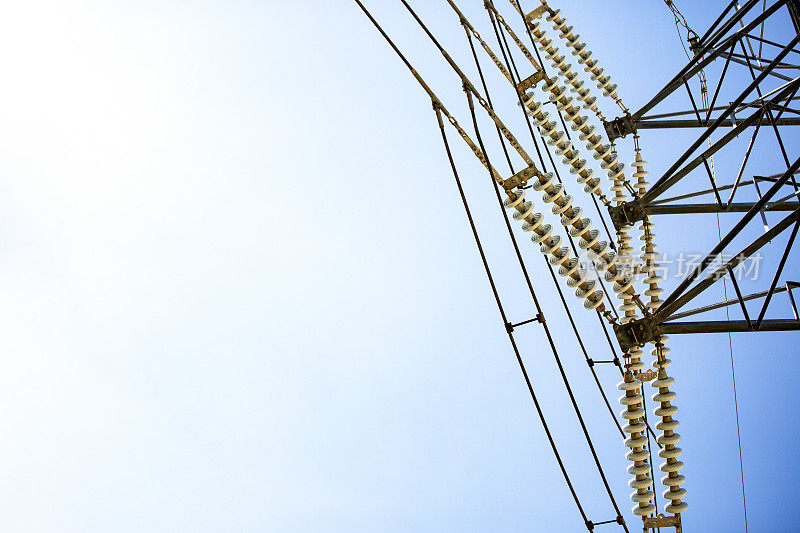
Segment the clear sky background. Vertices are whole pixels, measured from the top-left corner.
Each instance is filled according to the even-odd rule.
[[[580,531],[583,526],[550,451],[502,326],[456,191],[428,98],[351,1],[40,1],[4,2],[0,28],[0,186],[2,310],[0,324],[0,529],[10,532],[202,531],[363,532]],[[796,380],[800,370],[796,335],[734,335],[750,531],[797,530]],[[688,492],[685,531],[744,530],[727,335],[673,337],[672,348]],[[666,5],[653,2],[556,2],[612,75],[630,108],[646,102],[686,61]],[[624,448],[593,384],[538,251],[518,231],[527,263],[618,502],[632,525]],[[594,522],[614,518],[539,325],[519,329],[519,340],[535,387],[588,515]],[[456,157],[507,309],[514,322],[533,316],[486,173],[450,131]],[[367,3],[458,119],[470,123],[459,82],[397,1],[374,0]],[[462,30],[444,0],[413,2],[465,70],[477,82]],[[703,251],[716,239],[716,221],[710,217],[686,227],[656,219],[660,251]],[[642,144],[656,177],[690,141],[679,134],[644,133]],[[512,91],[485,61],[498,111],[530,149]],[[596,360],[609,354],[596,319],[566,294]],[[722,2],[678,2],[692,26],[700,32],[717,16]],[[493,34],[481,1],[461,1],[462,9],[489,41]],[[597,370],[616,408],[618,374],[607,365]],[[783,170],[767,151],[757,159],[765,175]],[[719,172],[738,168],[739,155],[718,159]],[[523,32],[509,4],[497,0],[498,8]],[[785,295],[776,299],[776,315],[790,313]],[[619,144],[624,162],[633,159],[628,141]],[[484,119],[486,140],[497,141]],[[794,260],[787,276],[798,278]]]

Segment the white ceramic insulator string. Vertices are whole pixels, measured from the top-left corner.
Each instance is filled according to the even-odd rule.
[[[591,220],[580,218],[582,210],[574,208],[571,196],[568,201],[560,202],[564,193],[563,186],[554,184],[552,174],[543,183],[538,180],[534,188],[545,191],[543,198],[546,202],[553,201],[559,208],[553,207],[554,213],[561,214],[561,223],[569,229],[572,237],[579,238],[579,247],[589,250],[600,260],[597,264],[598,270],[605,271],[604,278],[613,284],[613,289],[623,301],[623,306],[636,308],[632,301],[636,295],[632,287],[633,277],[627,263],[622,263],[607,242],[599,240],[599,230],[590,230]],[[586,161],[579,158],[579,153],[565,137],[565,133],[559,130],[555,122],[549,120],[549,113],[543,111],[543,104],[535,100],[532,95],[524,103],[528,113],[547,142],[553,146],[557,155],[562,156],[564,164],[570,167],[570,172],[576,175],[577,182],[584,185],[585,192],[599,195],[600,181],[587,166]]]
[[[569,231],[570,236],[578,240],[578,246],[590,252],[593,259],[598,259],[596,266],[598,271],[605,272],[604,277],[608,282],[613,282],[613,290],[618,293],[627,292],[635,294],[632,286],[634,279],[616,261],[616,255],[607,242],[600,240],[598,230],[591,228],[591,219],[581,218],[582,210],[574,205],[572,199],[565,191],[561,184],[556,184],[552,173],[547,173],[537,178],[532,185],[535,190],[542,192],[542,198],[547,203],[553,203],[552,212],[560,216],[560,221]],[[511,191],[505,203],[507,207],[516,209],[515,219],[525,219],[524,230],[531,230],[535,232],[533,239],[545,253],[556,253],[556,257],[551,259],[551,263],[561,265],[559,273],[568,278],[568,285],[575,289],[576,296],[586,300],[583,305],[589,309],[598,309],[601,313],[606,309],[603,305],[604,294],[598,287],[596,281],[588,279],[588,272],[579,270],[580,265],[577,258],[570,258],[568,247],[559,247],[560,241],[553,242],[549,235],[551,228],[545,224],[548,234],[540,233],[544,231],[541,221],[532,210],[530,203],[520,200],[522,193]],[[551,123],[542,128],[550,133],[554,133],[555,125]],[[559,137],[556,135],[550,135],[551,139]]]
[[[601,90],[603,95],[614,100],[617,105],[626,113],[628,109],[625,107],[617,93],[617,88],[616,84],[611,83],[611,77],[605,74],[605,69],[599,66],[597,60],[592,58],[592,52],[587,48],[585,43],[580,42],[579,35],[573,33],[572,27],[567,26],[566,18],[562,16],[560,9],[556,9],[550,11],[546,17],[548,21],[552,22],[554,29],[558,30],[567,43],[572,49],[572,54],[577,56],[579,63],[584,64],[584,70],[589,73],[592,80],[596,82],[597,88]]]
[[[513,218],[523,222],[522,230],[532,232],[531,240],[539,246],[540,251],[546,256],[551,265],[558,266],[558,273],[567,279],[568,286],[575,289],[576,296],[584,300],[584,306],[588,309],[604,310],[604,292],[599,290],[595,281],[588,279],[586,273],[580,272],[578,259],[572,257],[569,248],[561,245],[561,238],[557,235],[552,235],[552,228],[549,224],[545,224],[542,213],[534,211],[533,203],[524,199],[524,191],[509,191],[504,202],[505,207],[514,211]],[[546,195],[554,202],[553,211],[557,215],[562,206],[556,202],[556,198],[564,199],[563,188]],[[547,173],[533,186],[540,190],[544,190],[548,181],[551,185],[553,180],[552,174]],[[583,219],[582,223],[586,224],[589,220]],[[579,221],[580,213],[576,213]]]
[[[592,111],[601,121],[604,120],[604,116],[597,106],[597,101],[596,97],[591,96],[591,90],[573,69],[573,65],[562,56],[558,55],[558,48],[554,48],[553,41],[543,36],[537,39],[541,50],[547,54],[552,51],[552,56],[553,66],[560,71],[560,75],[568,81],[571,86],[570,90],[575,93],[585,109]],[[560,36],[569,42],[578,38],[578,34],[572,34],[572,27],[566,27],[560,31]],[[540,33],[545,34],[545,29],[541,27],[539,22],[535,22],[531,25],[535,36]]]
[[[543,89],[551,93],[549,98],[572,124],[571,129],[579,132],[579,138],[585,142],[588,149],[594,152],[593,157],[599,161],[602,168],[607,170],[612,183],[610,190],[614,192],[613,202],[618,206],[627,199],[624,171],[625,166],[619,160],[611,145],[605,143],[602,134],[595,131],[595,127],[589,123],[588,117],[580,114],[579,109],[572,105],[573,99],[567,96],[564,87],[558,84],[558,76],[554,76],[543,84]],[[553,66],[560,70],[572,86],[572,90],[578,93],[578,98],[583,100],[586,108],[588,92],[579,91],[583,85],[564,56],[558,54],[558,49],[553,47],[552,40],[548,39],[540,23],[536,22],[531,25],[532,35],[541,51],[552,61]],[[629,251],[629,234],[630,228],[625,227],[618,234],[618,250]],[[624,321],[630,320],[635,314],[635,307],[630,299],[622,303]],[[630,255],[619,252],[629,268],[632,262]],[[597,193],[605,204],[609,203],[601,194]],[[593,98],[590,103],[592,108],[597,112]],[[572,35],[569,29],[566,34]]]
[[[664,508],[668,512],[677,514],[686,510],[689,506],[681,500],[686,497],[686,490],[681,487],[686,478],[678,472],[685,466],[678,459],[682,452],[676,445],[680,440],[680,435],[674,431],[679,427],[679,422],[675,419],[678,409],[672,403],[677,395],[669,389],[674,383],[674,378],[669,377],[667,369],[672,363],[667,357],[670,351],[666,345],[668,336],[661,336],[654,344],[655,346],[651,353],[656,359],[653,365],[657,371],[657,378],[650,384],[659,390],[652,398],[659,404],[654,413],[662,419],[655,427],[661,432],[657,440],[663,447],[658,454],[664,461],[659,469],[666,474],[661,481],[666,487],[664,497],[671,502]],[[660,296],[664,293],[658,284],[663,280],[659,273],[660,268],[657,263],[658,255],[656,251],[654,225],[646,218],[640,227],[643,232],[640,238],[643,242],[641,258],[644,265],[642,269],[648,276],[644,281],[648,288],[643,293],[650,298],[645,304],[653,312],[659,308],[662,302]],[[641,155],[636,137],[636,156],[632,165],[635,169],[633,176],[637,179],[635,186],[639,196],[643,195],[649,186],[646,180],[647,173],[644,169],[646,164]]]
[[[610,144],[605,144],[603,135],[590,123],[588,117],[581,114],[578,107],[573,106],[574,99],[568,96],[565,87],[560,84],[557,76],[552,76],[549,81],[545,81],[542,88],[550,93],[549,100],[553,102],[562,113],[563,117],[572,123],[571,129],[579,133],[579,137],[593,154],[594,158],[600,162],[601,168],[607,170],[609,178],[614,182],[612,187],[617,201],[624,201],[626,197],[624,183],[624,165],[619,161]],[[536,41],[539,48],[552,63],[554,67],[558,68],[571,84],[573,91],[582,84],[579,80],[564,56],[558,54],[558,49],[553,47],[540,24],[537,22],[532,25],[532,35]],[[595,110],[592,106],[587,106],[586,95],[576,90],[579,101],[583,101],[584,107]]]
[[[679,426],[679,422],[674,418],[679,409],[672,404],[677,394],[670,391],[670,386],[674,384],[674,379],[668,376],[666,368],[671,365],[671,361],[666,357],[670,350],[664,345],[669,339],[664,335],[655,344],[652,354],[657,357],[653,365],[657,370],[657,378],[650,384],[659,390],[653,396],[653,400],[660,403],[654,413],[662,419],[655,427],[661,432],[656,441],[664,447],[659,452],[659,456],[664,460],[659,469],[666,474],[661,480],[666,489],[663,493],[664,497],[671,502],[664,507],[667,512],[678,514],[683,512],[688,508],[688,504],[682,500],[686,497],[687,491],[680,486],[685,482],[684,476],[679,473],[684,467],[683,462],[677,459],[683,451],[677,446],[681,439],[680,435],[675,431]]]
[[[580,138],[586,140],[587,148],[595,150],[594,158],[602,160],[601,167],[609,169],[608,174],[612,182],[610,189],[614,194],[613,199],[614,205],[620,205],[627,200],[624,165],[618,161],[616,155],[611,146],[602,144],[602,136],[594,132],[586,117],[571,117],[564,115],[573,120],[572,130],[581,130]],[[622,109],[627,110],[616,93],[616,86],[610,83],[610,77],[603,75],[603,69],[597,66],[597,61],[591,59],[591,52],[586,50],[586,45],[580,42],[579,37],[560,15],[560,11],[556,10],[547,18],[553,23],[553,27],[572,49],[573,55],[577,55],[580,63],[586,65],[586,70],[602,90],[604,95],[613,98]],[[589,90],[579,78],[572,65],[559,53],[552,40],[547,38],[545,30],[539,22],[531,24],[532,34],[536,40],[541,51],[551,60],[552,64],[571,85],[571,89],[583,103],[584,107],[593,111],[603,121],[603,116],[597,107],[596,98],[590,96]],[[617,248],[620,259],[632,270],[632,265],[630,227],[623,227],[618,233],[618,244]],[[632,320],[636,315],[636,308],[632,298],[627,298],[618,309],[622,312],[620,319],[623,323]],[[556,90],[546,84],[544,88],[552,92]]]
[[[628,483],[634,490],[630,497],[636,504],[632,509],[633,514],[644,516],[654,513],[656,509],[652,502],[655,496],[652,490],[653,481],[650,477],[648,442],[644,420],[645,411],[642,406],[642,384],[628,367],[625,372],[623,381],[618,384],[618,388],[625,393],[618,400],[625,408],[620,414],[627,422],[622,431],[629,435],[624,444],[631,450],[626,454],[627,459],[633,463],[627,470],[634,478]],[[634,353],[628,353],[629,357],[636,357]],[[641,350],[637,355],[641,357]]]
[[[649,187],[650,183],[646,181],[646,178],[649,173],[643,169],[647,163],[642,158],[640,151],[637,151],[634,162],[630,164],[635,170],[631,177],[637,178],[634,186],[637,190],[639,196],[643,196],[646,191]]]
[[[658,285],[663,279],[660,274],[661,267],[656,262],[658,258],[657,246],[654,242],[654,225],[649,219],[645,219],[639,227],[642,232],[640,239],[643,243],[640,256],[642,263],[641,271],[647,275],[644,281],[648,288],[643,293],[650,298],[645,304],[650,311],[654,311],[660,306],[662,301],[660,297],[664,292]],[[649,185],[645,180],[648,173],[643,169],[647,163],[643,160],[639,149],[637,149],[635,159],[632,165],[636,170],[633,175],[637,179],[636,186],[639,196],[643,195]]]
[[[650,298],[645,303],[646,307],[652,311],[656,310],[660,306],[662,301],[660,297],[663,293],[663,289],[657,286],[663,279],[660,274],[661,266],[656,262],[659,255],[656,251],[658,246],[653,242],[655,236],[653,224],[646,219],[638,228],[643,232],[639,239],[645,242],[641,247],[642,252],[640,256],[642,264],[641,271],[647,275],[643,282],[648,286],[643,293]]]
[[[629,422],[623,429],[626,433],[631,433],[631,437],[624,442],[631,450],[625,457],[634,464],[627,471],[634,476],[629,485],[635,490],[631,495],[631,500],[637,503],[632,510],[636,515],[645,516],[654,513],[656,509],[652,502],[654,498],[652,487],[653,481],[650,476],[650,470],[648,444],[642,394],[642,382],[635,377],[634,373],[640,372],[645,366],[641,359],[643,354],[642,350],[637,347],[628,351],[625,355],[626,362],[623,382],[617,387],[625,391],[625,396],[620,397],[620,402],[627,407],[620,415]],[[626,301],[620,308],[626,315],[619,320],[624,323],[629,320],[635,310],[635,305],[630,301]],[[634,434],[633,429],[637,430]]]
[[[603,136],[594,132],[594,126],[589,123],[588,117],[581,115],[578,108],[572,105],[573,99],[566,96],[566,89],[558,84],[558,78],[554,76],[542,88],[550,93],[549,98],[572,124],[571,129],[579,132],[579,138],[585,142],[588,149],[594,151],[593,157],[599,160],[602,168],[607,170],[613,184],[611,188],[614,193],[614,202],[618,205],[626,200],[624,181],[624,166],[619,160],[609,145],[603,143]],[[579,175],[578,182],[585,184],[584,190],[599,197],[603,203],[609,203],[600,190],[600,179],[591,178],[591,169],[586,169],[584,160],[579,159],[579,151],[573,150],[570,142],[563,145],[570,148],[563,160],[566,165],[573,165],[569,172]],[[630,272],[632,263],[629,232],[630,228],[624,227],[618,234],[618,263]],[[548,113],[541,110],[543,106],[531,93],[525,103],[528,114],[532,116],[543,135],[548,135],[551,131],[544,131],[544,126],[555,123],[547,122]],[[622,321],[627,322],[635,317],[637,308],[633,301],[633,295],[624,290],[619,293],[622,300],[620,307]],[[545,46],[541,48],[554,60],[553,65],[563,69],[565,62],[562,56],[553,57],[553,51]],[[563,142],[563,133],[559,133],[551,139],[551,144],[557,145]],[[534,30],[533,34],[540,42],[544,36],[543,32]],[[565,155],[556,148],[558,155]]]
[[[630,228],[624,227],[618,231],[618,242],[617,247],[618,259],[627,271],[632,272],[632,258],[631,253],[633,250],[630,245],[632,239],[629,234]],[[634,302],[632,296],[625,292],[622,296],[622,303],[618,308],[621,314],[619,319],[621,323],[627,323],[635,318],[638,308]]]
[[[600,196],[600,179],[593,176],[593,170],[587,167],[587,162],[579,157],[579,152],[572,146],[571,142],[565,140],[565,133],[557,131],[555,123],[548,121],[549,113],[543,110],[544,104],[536,100],[533,94],[529,94],[524,102],[527,114],[533,118],[540,132],[548,138],[548,143],[554,146],[557,154],[563,157],[564,164],[570,166],[570,172],[576,175],[577,182],[583,185],[586,192]]]
[[[685,480],[679,472],[683,467],[683,463],[677,459],[682,452],[676,445],[680,440],[680,435],[674,431],[679,425],[675,417],[679,409],[671,404],[677,395],[669,390],[674,383],[674,378],[669,377],[666,369],[671,365],[671,361],[666,357],[670,351],[666,344],[669,337],[661,336],[655,343],[655,347],[651,353],[656,359],[653,365],[657,371],[657,378],[651,383],[659,392],[653,396],[653,400],[660,403],[654,413],[662,419],[655,427],[662,432],[656,440],[664,447],[658,454],[665,460],[659,468],[667,475],[660,480],[666,487],[664,497],[670,501],[665,510],[672,513],[682,513],[689,506],[681,500],[686,497],[686,490],[681,487]],[[645,264],[644,271],[649,275],[644,281],[648,287],[643,293],[651,298],[645,305],[654,312],[662,303],[660,297],[663,291],[658,285],[662,279],[659,274],[659,266],[656,262],[658,255],[655,251],[653,224],[646,218],[641,227],[643,232],[642,260]],[[644,164],[637,152],[637,168],[642,169]]]

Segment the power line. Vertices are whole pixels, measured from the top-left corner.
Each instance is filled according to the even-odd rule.
[[[547,338],[566,389],[570,398],[573,407],[603,483],[612,504],[617,515],[616,519],[622,526],[625,531],[629,531],[625,523],[602,468],[592,441],[590,437],[583,418],[562,365],[559,355],[550,331],[540,307],[534,291],[526,272],[526,277],[537,312],[541,317],[540,321],[544,329]],[[471,95],[467,92],[470,110],[476,135],[481,148],[485,153],[485,149],[480,135]],[[507,217],[504,212],[504,219],[508,222]],[[592,526],[590,524],[587,529],[592,530]],[[509,232],[511,232],[510,224],[508,225]],[[498,191],[498,200],[500,200],[499,195]],[[498,188],[494,187],[496,192]]]
[[[444,145],[464,208],[480,255],[502,320],[504,325],[508,323],[507,317],[503,307],[476,228],[451,151],[444,126],[438,102],[433,102]],[[581,516],[590,532],[589,522],[565,467],[562,459],[545,418],[512,332],[508,330],[508,336],[531,397],[547,437],[560,469]]]
[[[594,361],[590,358],[563,294],[563,290],[557,280],[549,262],[545,258],[545,262],[550,273],[575,336],[603,400],[610,414],[612,419],[620,434],[624,439],[625,437],[616,415],[612,408],[604,391],[594,368]],[[470,32],[471,25],[457,9],[451,0],[448,1],[462,18],[462,25],[464,26],[467,38],[486,97],[489,105],[493,104],[490,96],[481,65],[476,52]],[[506,156],[512,174],[515,172],[512,164],[508,157],[508,152],[506,148],[504,140],[498,130],[498,134],[502,149]],[[509,232],[517,248],[515,239],[504,210],[503,210]],[[527,270],[519,256],[520,263],[526,278],[528,277]],[[612,361],[619,361],[614,351],[612,345]],[[537,151],[544,169],[546,166],[537,147]],[[556,173],[558,173],[557,167],[553,164],[551,155],[551,164]],[[549,156],[550,151],[545,142],[545,145]],[[501,47],[501,51],[505,57],[505,50]],[[532,137],[535,145],[536,145],[536,138]],[[530,120],[526,113],[525,118]],[[616,367],[620,368],[618,362]],[[517,72],[517,79],[520,77]],[[569,237],[571,243],[573,240]]]
[[[512,238],[531,295],[534,302],[539,320],[543,327],[560,373],[571,402],[606,491],[617,515],[616,520],[622,525],[624,530],[628,530],[607,480],[593,443],[565,372],[553,338],[542,312],[537,298],[515,240],[505,212],[503,217],[507,224],[508,231]],[[473,98],[473,93],[477,92],[458,66],[451,60],[449,55],[409,4],[406,0],[401,0],[402,3],[430,39],[448,61],[451,66],[462,79],[464,90],[466,94],[477,141],[483,153],[485,159],[489,162],[489,157],[481,136],[477,120]],[[503,209],[502,201],[495,185],[494,188],[502,211]],[[591,523],[587,526],[592,529]]]
[[[444,145],[466,214],[497,305],[504,325],[509,323],[492,275],[462,186],[449,144],[444,126],[442,115],[445,111],[444,106],[423,81],[360,0],[354,0],[415,76],[431,98],[432,103],[441,132]],[[567,472],[559,451],[548,425],[513,335],[513,330],[506,328],[512,347],[544,430],[563,476],[585,525],[590,532],[594,525],[587,517]],[[487,159],[482,159],[490,173],[490,177],[495,181],[495,171]],[[455,120],[448,114],[448,119],[452,124]],[[466,139],[466,132],[458,131]],[[465,79],[465,90],[469,89]]]

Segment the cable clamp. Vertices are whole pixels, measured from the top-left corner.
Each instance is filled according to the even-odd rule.
[[[541,174],[538,171],[535,166],[531,166],[515,174],[509,178],[503,181],[502,185],[504,190],[509,191],[516,187],[522,187],[526,185],[528,180]]]

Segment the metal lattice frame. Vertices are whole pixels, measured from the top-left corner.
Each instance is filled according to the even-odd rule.
[[[507,320],[464,195],[445,133],[445,118],[489,172],[499,201],[531,234],[556,281],[553,266],[587,308],[612,325],[624,358],[624,367],[615,353],[610,361],[595,361],[583,352],[593,373],[594,362],[612,362],[620,368],[624,426],[619,431],[628,437],[633,513],[642,517],[645,530],[671,526],[680,531],[685,504],[677,419],[666,344],[670,333],[692,333],[797,330],[800,326],[793,290],[800,285],[782,276],[800,225],[800,191],[795,176],[800,170],[800,157],[793,160],[782,132],[800,124],[800,109],[795,108],[800,78],[791,76],[800,40],[800,5],[797,0],[779,0],[758,12],[759,0],[749,0],[741,7],[733,0],[702,37],[689,41],[695,57],[645,105],[633,113],[623,104],[612,81],[562,15],[545,3],[526,14],[517,0],[509,0],[522,19],[532,47],[532,54],[490,0],[484,2],[503,58],[502,62],[451,0],[446,0],[461,20],[479,73],[486,98],[469,80],[405,0],[401,1],[461,80],[469,105],[477,144],[449,112],[361,3],[356,1],[430,97],[467,215],[502,317],[546,433],[550,435],[512,335],[516,327],[537,321],[544,326],[557,362],[558,354],[537,302],[537,317],[514,324]],[[651,216],[743,213],[734,226],[664,301]],[[524,112],[540,167],[495,113],[472,39],[476,40],[513,87]],[[700,129],[694,140],[651,187],[646,178],[639,142],[639,131],[668,128]],[[736,267],[784,232],[790,234],[768,289],[744,296],[733,272]],[[512,175],[506,179],[492,166],[477,125],[475,100],[493,120]],[[547,36],[546,19],[604,96],[618,105],[624,114],[609,121],[568,59]],[[747,165],[763,127],[774,135],[781,153],[772,175],[748,175]],[[592,200],[609,240],[604,241],[561,180],[551,149]],[[736,178],[717,180],[713,162],[740,134],[753,131]],[[715,265],[720,253],[742,237],[758,214],[767,227],[766,213],[786,215],[747,244],[729,261]],[[700,108],[688,82],[713,62],[725,61],[710,100],[705,90]],[[721,279],[731,279],[737,298],[687,310],[690,303]],[[655,436],[663,465],[667,517],[658,513],[658,501],[652,489],[654,477],[650,435]],[[615,523],[628,530],[607,483],[606,488],[617,517],[596,523],[587,518],[551,437],[550,444],[588,530],[605,523]],[[634,140],[633,182],[626,178],[613,141],[632,133]],[[738,304],[745,321],[682,321],[678,320]],[[560,219],[563,230],[549,226],[525,194],[531,187]],[[795,316],[783,319],[765,318],[774,295],[786,292]],[[784,41],[764,38],[764,27],[788,16],[794,30]],[[643,390],[645,381],[658,390],[655,395],[658,437],[649,426]],[[669,97],[685,87],[689,103],[684,110],[658,112]],[[601,179],[581,155],[586,149],[608,175],[612,199],[604,196]],[[578,246],[596,260],[597,281],[579,270]],[[524,78],[515,65],[509,41],[524,55],[534,72]],[[604,483],[606,479],[573,397],[574,408]],[[638,222],[643,252],[634,258],[631,232]],[[619,313],[606,301],[604,279],[620,299]],[[536,298],[507,218],[507,228],[535,303]],[[642,346],[651,343],[654,370],[644,371]],[[702,185],[672,197],[664,197],[676,185],[696,182]],[[514,170],[506,144],[520,155],[526,168]],[[758,314],[751,317],[746,301],[765,300]],[[536,90],[555,106],[557,120],[552,120]],[[615,243],[599,204],[605,205],[616,233]],[[713,194],[713,203],[686,203],[681,201]],[[570,129],[585,143],[585,149],[573,145]],[[716,105],[721,94],[732,99],[727,105]],[[551,173],[537,143],[543,142]],[[541,56],[550,61],[554,70],[548,73]],[[642,281],[646,289],[640,294],[633,283]],[[499,194],[500,187],[507,193],[503,202]],[[582,345],[567,307],[567,314]],[[597,131],[592,120],[604,126]],[[557,233],[566,230],[564,241]]]
[[[694,133],[694,140],[645,194],[610,209],[612,222],[619,229],[656,215],[688,215],[716,213],[740,217],[735,225],[663,302],[655,314],[617,329],[619,339],[623,347],[658,334],[724,332],[782,331],[800,329],[792,288],[798,286],[783,273],[800,225],[800,205],[796,175],[800,169],[800,159],[792,143],[784,141],[789,129],[800,124],[800,108],[797,94],[800,89],[800,77],[794,76],[800,68],[800,3],[796,0],[778,0],[767,6],[756,0],[750,0],[740,7],[733,0],[703,36],[691,40],[694,58],[641,108],[604,123],[611,140],[644,130],[686,128],[686,134]],[[780,255],[768,289],[744,295],[733,273],[734,268],[784,232],[789,233],[788,242]],[[748,161],[766,135],[777,141],[774,173],[766,176],[748,174]],[[733,258],[710,272],[720,254],[753,225],[767,225],[766,213],[782,214],[783,218],[764,233],[741,247]],[[736,176],[717,176],[710,163],[714,156],[736,157],[730,143],[740,135],[750,136]],[[707,106],[698,107],[698,100],[689,81],[714,63],[723,64],[717,79],[707,87],[713,88],[713,97]],[[736,293],[735,299],[695,308],[689,307],[693,300],[721,279],[730,280]],[[738,304],[746,320],[684,322],[679,319]],[[773,296],[787,291],[795,316],[778,319],[766,319]],[[764,28],[785,24],[789,20],[793,31],[781,43],[764,37]],[[685,94],[686,110],[659,112],[673,94]],[[691,186],[692,191],[669,197],[668,193],[679,183]],[[718,104],[723,91],[733,99],[726,105]],[[685,203],[697,197],[709,197],[708,203]],[[756,311],[746,303],[762,299],[763,303]],[[744,195],[751,197],[749,201],[735,201]]]

